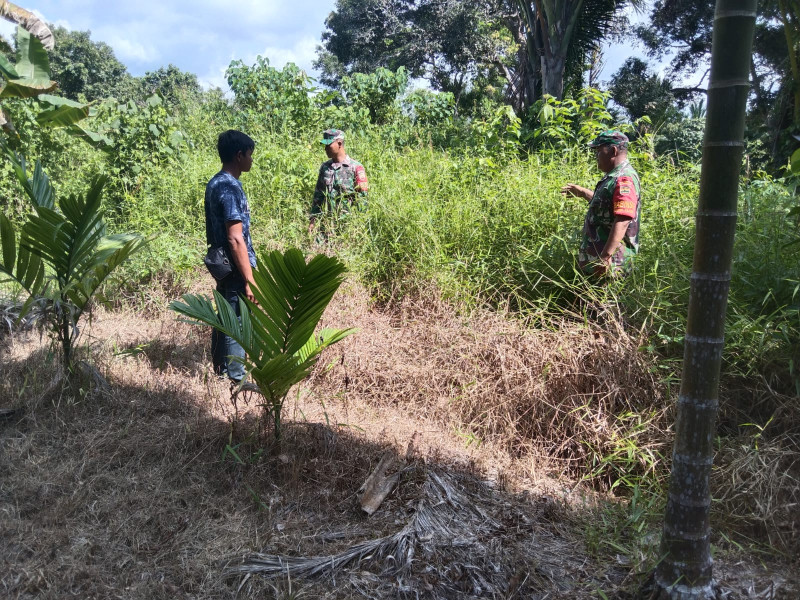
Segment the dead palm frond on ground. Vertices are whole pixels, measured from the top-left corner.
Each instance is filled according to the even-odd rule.
[[[409,468],[424,479],[405,525],[395,533],[356,543],[333,555],[303,557],[254,554],[228,570],[228,575],[244,575],[239,589],[255,574],[269,578],[319,578],[329,581],[346,581],[355,590],[364,590],[382,581],[381,597],[398,595],[412,597],[422,589],[433,597],[510,597],[514,594],[526,596],[538,588],[558,589],[567,594],[571,584],[563,578],[566,563],[553,550],[564,547],[565,540],[547,530],[547,510],[543,511],[539,522],[526,516],[489,486],[457,472],[419,465]],[[551,517],[560,509],[544,501]],[[514,522],[516,531],[509,531],[509,522]]]

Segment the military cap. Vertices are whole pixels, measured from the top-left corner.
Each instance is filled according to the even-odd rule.
[[[344,141],[344,131],[337,129],[328,129],[323,132],[323,139],[319,140],[321,144],[328,145],[335,141],[339,140]]]
[[[627,136],[618,130],[606,130],[597,136],[589,145],[591,148],[595,148],[606,145],[612,145],[624,148],[628,147],[629,140]]]

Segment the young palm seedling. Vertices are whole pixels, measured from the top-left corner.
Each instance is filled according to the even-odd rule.
[[[86,194],[60,198],[56,207],[54,188],[38,162],[31,177],[28,172],[24,158],[0,143],[35,211],[29,215],[17,234],[10,220],[0,212],[0,283],[11,282],[18,285],[28,297],[17,318],[23,318],[32,306],[38,306],[50,330],[60,346],[65,373],[73,373],[73,350],[79,333],[78,322],[98,289],[114,269],[143,247],[145,240],[136,234],[107,235],[100,195],[106,179],[96,178]]]
[[[257,304],[244,299],[241,304],[241,319],[237,317],[230,305],[217,291],[213,292],[217,309],[208,297],[188,294],[183,296],[183,302],[173,301],[169,308],[188,318],[185,322],[210,325],[237,341],[245,351],[244,363],[266,401],[264,406],[273,416],[276,442],[281,440],[281,409],[291,387],[306,377],[314,366],[321,351],[352,333],[353,329],[324,329],[315,335],[315,329],[326,307],[341,284],[345,267],[338,259],[318,254],[307,263],[299,249],[289,249],[284,255],[277,251],[261,254],[253,273],[254,283],[251,288]]]

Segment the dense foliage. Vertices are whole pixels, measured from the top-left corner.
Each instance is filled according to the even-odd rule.
[[[433,0],[408,0],[389,2],[370,0],[339,0],[327,20],[316,65],[322,71],[324,84],[337,86],[343,75],[359,71],[369,72],[378,67],[405,68],[415,77],[425,77],[434,89],[451,92],[462,109],[471,109],[477,92],[480,96],[506,97],[517,112],[521,112],[546,93],[561,99],[565,91],[577,92],[582,86],[585,61],[611,32],[624,6],[637,3],[624,0],[592,0],[588,2],[569,0],[493,0],[489,2]],[[499,87],[505,87],[503,96],[497,94]]]
[[[115,56],[112,48],[107,43],[92,41],[90,31],[71,31],[61,27],[54,27],[55,46],[50,55],[51,75],[59,84],[59,89],[65,97],[75,100],[91,101],[113,96],[125,100],[133,94],[135,84],[126,67]]]
[[[406,73],[384,70],[343,76],[341,90],[315,91],[313,81],[293,64],[278,70],[262,57],[252,67],[234,60],[227,74],[235,99],[231,102],[211,92],[200,92],[187,80],[180,113],[169,110],[161,96],[140,96],[125,103],[105,100],[87,126],[107,138],[94,148],[79,139],[44,132],[20,141],[30,159],[41,158],[58,188],[78,191],[88,174],[107,174],[116,228],[157,235],[149,253],[140,254],[129,268],[133,286],[155,274],[186,269],[198,263],[203,242],[202,185],[219,168],[213,142],[220,131],[231,126],[247,131],[257,142],[254,170],[242,179],[252,203],[256,244],[271,248],[310,247],[306,218],[317,169],[324,156],[316,142],[321,129],[332,126],[346,127],[349,152],[366,166],[371,185],[370,210],[357,216],[332,244],[354,270],[380,297],[412,292],[432,283],[458,302],[503,304],[524,312],[570,309],[586,283],[573,271],[574,255],[584,207],[557,194],[564,181],[576,181],[588,186],[599,177],[585,145],[597,132],[616,123],[608,92],[588,89],[561,101],[547,96],[531,107],[530,116],[522,119],[506,106],[490,107],[482,118],[453,115],[453,95],[428,91],[406,92]],[[701,114],[676,125],[682,142],[646,133],[649,105],[644,102],[639,125],[620,123],[636,140],[631,152],[644,184],[643,253],[636,273],[620,292],[623,304],[653,331],[652,345],[671,357],[683,333],[691,242],[691,226],[698,170],[694,162],[702,129]],[[776,365],[796,364],[798,245],[786,246],[795,231],[789,212],[795,203],[793,180],[762,176],[742,182],[744,192],[729,341],[736,367],[743,372],[770,366],[788,387],[794,375]],[[2,188],[13,192],[3,200],[7,208],[21,205],[8,172]],[[752,357],[754,344],[761,362],[735,361],[737,354]],[[670,153],[685,159],[680,167],[671,166]],[[668,155],[667,162],[654,156],[658,148]],[[181,81],[166,69],[161,78]],[[54,140],[62,151],[47,152]]]
[[[767,0],[759,3],[750,73],[751,89],[746,136],[752,153],[759,154],[762,164],[772,170],[782,167],[793,150],[797,148],[797,140],[792,136],[800,131],[800,73],[798,59],[800,51],[800,8],[797,3],[780,0]],[[637,33],[653,58],[660,59],[671,56],[669,84],[678,100],[684,103],[704,97],[710,56],[714,6],[710,3],[698,3],[686,0],[658,0],[653,4],[647,23],[638,26]],[[642,77],[641,82],[646,86],[646,79]],[[689,83],[679,83],[686,78]]]
[[[667,89],[640,64],[629,64],[632,75],[644,73],[652,86],[645,95],[623,86],[615,92],[581,87],[560,98],[541,96],[521,113],[491,94],[475,95],[471,111],[460,111],[456,93],[407,89],[409,70],[376,68],[366,73],[342,73],[336,89],[319,89],[308,75],[292,64],[279,70],[260,57],[253,65],[232,61],[227,76],[234,98],[196,88],[194,79],[168,67],[144,78],[127,101],[109,98],[97,101],[78,131],[40,127],[37,115],[60,107],[25,99],[3,100],[3,106],[19,125],[14,148],[32,164],[40,159],[58,197],[81,197],[93,175],[107,176],[105,200],[110,231],[133,231],[153,241],[120,269],[125,293],[109,288],[111,299],[147,303],[155,280],[177,281],[185,275],[196,276],[204,249],[203,192],[206,181],[220,168],[215,148],[216,135],[229,127],[243,130],[256,140],[254,169],[241,178],[251,203],[253,237],[258,252],[298,247],[310,254],[321,249],[308,233],[308,213],[319,164],[326,158],[317,140],[322,129],[335,126],[346,129],[348,153],[365,165],[370,183],[369,210],[353,215],[329,242],[325,252],[335,253],[382,302],[435,290],[462,310],[482,304],[507,309],[534,326],[546,326],[554,317],[585,318],[586,300],[615,301],[622,307],[630,326],[642,331],[642,350],[655,356],[666,387],[674,383],[685,329],[703,122],[702,102],[683,112],[652,91]],[[741,184],[740,214],[726,341],[726,371],[730,377],[763,378],[775,390],[793,394],[799,392],[800,278],[796,188],[799,176],[779,169],[768,175],[752,147]],[[642,253],[632,278],[600,292],[575,271],[575,258],[585,203],[558,193],[566,181],[589,187],[601,176],[585,143],[610,125],[624,128],[634,140],[630,154],[643,184]],[[18,232],[33,211],[8,162],[0,172],[0,198],[10,226]],[[762,427],[773,416],[769,409],[752,419]],[[639,121],[627,122],[617,107],[624,106]]]
[[[590,288],[572,267],[585,205],[557,193],[564,181],[574,181],[590,186],[600,176],[583,144],[594,132],[613,123],[603,94],[587,90],[578,100],[561,102],[550,99],[539,107],[540,125],[526,130],[512,112],[470,121],[432,119],[425,111],[433,110],[431,92],[412,94],[390,121],[380,127],[366,122],[361,130],[348,131],[348,151],[365,165],[370,179],[370,209],[353,217],[331,246],[379,297],[395,297],[424,289],[432,283],[457,303],[493,303],[532,315],[580,309],[575,300]],[[307,216],[317,170],[324,156],[316,141],[330,111],[360,107],[308,105],[312,127],[284,130],[237,102],[233,104],[197,104],[180,125],[195,144],[180,157],[172,158],[146,178],[137,194],[137,210],[124,217],[125,226],[160,235],[146,261],[137,262],[139,274],[198,264],[203,242],[202,192],[204,183],[219,167],[213,144],[215,133],[227,126],[241,127],[256,139],[255,166],[242,180],[250,198],[256,247],[285,248],[294,245],[311,249],[314,243],[306,234]],[[789,391],[798,377],[789,364],[797,364],[799,245],[785,246],[794,239],[795,226],[789,211],[796,204],[793,180],[761,176],[744,181],[727,344],[730,368],[742,374],[768,373],[780,387]],[[650,348],[670,359],[677,358],[684,329],[692,244],[693,218],[699,171],[697,164],[688,161],[679,166],[653,156],[654,137],[641,136],[631,151],[644,185],[642,258],[634,275],[617,293],[633,319],[650,331]],[[528,154],[526,135],[539,150]]]

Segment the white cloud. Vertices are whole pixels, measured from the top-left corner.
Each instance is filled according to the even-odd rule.
[[[205,89],[209,89],[213,87],[217,87],[227,91],[229,89],[225,75],[227,69],[227,65],[225,66],[219,67],[204,74],[198,74],[198,80],[201,86]]]
[[[68,30],[72,30],[76,29],[68,20],[64,19],[58,19],[54,21],[50,21],[51,24],[57,27],[62,27]]]
[[[117,57],[122,63],[135,62],[153,62],[159,60],[160,56],[158,50],[154,47],[130,40],[124,37],[115,35],[109,36],[103,40],[110,45],[114,50]]]
[[[325,19],[334,6],[336,0],[237,0],[139,0],[135,2],[119,2],[104,0],[28,0],[27,7],[46,15],[48,21],[72,30],[90,30],[93,40],[108,43],[133,75],[140,75],[171,63],[184,70],[195,73],[207,85],[225,85],[224,72],[232,59],[240,59],[251,65],[257,54],[266,55],[274,66],[280,67],[287,62],[294,62],[306,70],[310,70]]]
[[[312,64],[316,56],[316,47],[319,43],[317,39],[312,37],[306,37],[297,41],[290,47],[267,46],[261,54],[269,59],[270,65],[277,68],[281,68],[288,63],[292,62],[308,72],[312,69]]]

